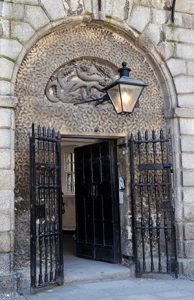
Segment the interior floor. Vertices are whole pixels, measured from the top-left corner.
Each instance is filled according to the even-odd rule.
[[[120,264],[114,264],[103,262],[92,260],[76,257],[76,245],[75,240],[73,237],[73,233],[63,233],[64,251],[64,282],[85,281],[94,281],[102,279],[111,279],[115,278],[120,279],[131,277],[131,271],[129,267],[124,266]]]

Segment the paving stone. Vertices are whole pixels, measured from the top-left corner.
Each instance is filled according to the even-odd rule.
[[[93,299],[98,300],[144,300],[179,299],[184,299],[184,297],[191,297],[194,292],[194,285],[191,281],[187,280],[160,280],[138,279],[129,279],[127,280],[120,280],[102,281],[86,283],[78,283],[69,285],[62,287],[50,289],[46,292],[40,293],[37,295],[28,296],[28,299],[54,299],[52,300],[58,299],[73,300],[77,299],[82,300],[89,300]],[[159,287],[159,289],[155,289],[155,287]]]
[[[163,292],[157,295],[164,299],[170,299],[174,298],[182,300],[181,299],[184,297],[189,297],[187,296],[191,297],[192,296],[192,292],[188,291],[189,292],[180,290],[178,288],[177,289],[173,291],[169,291]]]

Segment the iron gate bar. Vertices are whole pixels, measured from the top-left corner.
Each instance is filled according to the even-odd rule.
[[[30,138],[30,166],[31,186],[30,190],[31,200],[31,286],[35,288],[47,286],[54,283],[63,284],[63,256],[62,233],[61,178],[60,168],[61,164],[60,159],[60,134],[51,129],[38,126],[36,132],[33,123],[32,128],[32,135]]]
[[[171,140],[170,133],[166,138],[162,129],[158,137],[153,129],[151,138],[146,130],[143,138],[139,131],[136,140],[132,134],[129,141],[130,149],[130,162],[131,184],[132,217],[133,239],[133,246],[134,258],[136,266],[136,274],[155,272],[160,273],[174,273],[176,277],[178,272],[177,265],[176,240],[175,221],[174,214],[172,182],[171,174],[172,172],[172,157]]]

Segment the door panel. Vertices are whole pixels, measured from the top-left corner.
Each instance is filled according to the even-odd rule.
[[[114,141],[109,141],[92,145],[81,147],[75,149],[75,177],[76,185],[75,189],[76,199],[76,215],[77,237],[77,256],[115,263],[119,262],[120,258],[120,236],[119,213],[118,193],[117,189],[116,142]]]

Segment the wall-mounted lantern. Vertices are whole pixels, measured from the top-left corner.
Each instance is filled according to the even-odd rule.
[[[100,98],[96,99],[92,99],[92,100],[79,103],[75,103],[75,105],[84,103],[88,103],[98,101],[101,103],[105,101],[111,100],[117,114],[128,114],[132,113],[137,102],[141,95],[143,90],[147,85],[142,80],[136,79],[130,76],[129,74],[131,70],[126,66],[128,65],[124,62],[123,61],[122,66],[119,70],[120,78],[115,81],[108,86],[101,90],[107,93]]]

